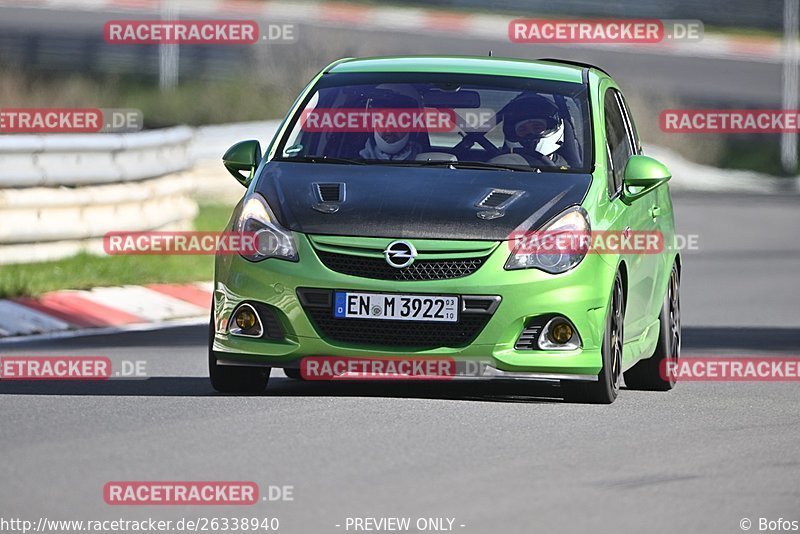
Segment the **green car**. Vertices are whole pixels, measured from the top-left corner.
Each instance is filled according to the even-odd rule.
[[[568,61],[428,56],[346,59],[334,62],[317,75],[297,98],[263,156],[258,141],[241,141],[226,152],[223,164],[248,190],[233,212],[227,231],[254,236],[255,247],[216,256],[214,301],[209,336],[209,368],[212,387],[221,392],[257,392],[265,390],[272,367],[282,368],[290,378],[303,378],[303,364],[311,358],[412,360],[446,358],[459,362],[480,362],[470,377],[559,381],[565,400],[609,404],[617,397],[623,375],[627,389],[670,390],[675,382],[669,364],[678,362],[681,341],[679,297],[681,259],[674,247],[674,219],[666,166],[643,154],[633,119],[617,83],[600,68]]]

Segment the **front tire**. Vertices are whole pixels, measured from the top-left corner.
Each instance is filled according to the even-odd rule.
[[[673,371],[680,358],[681,346],[680,301],[680,274],[676,262],[673,266],[659,317],[660,329],[657,345],[652,356],[639,362],[624,374],[626,386],[630,389],[652,391],[667,391],[673,388],[676,382],[675,376]]]
[[[596,382],[584,382],[562,381],[561,386],[565,400],[572,402],[600,404],[611,404],[617,398],[620,384],[622,361],[622,354],[624,335],[624,293],[621,275],[618,271],[615,278],[609,309],[607,316],[601,352],[603,361],[603,366]]]
[[[262,393],[266,388],[270,376],[271,368],[258,367],[230,366],[219,365],[217,361],[217,353],[213,351],[214,329],[213,315],[209,327],[208,363],[211,385],[216,391],[224,393],[248,393],[253,394]]]

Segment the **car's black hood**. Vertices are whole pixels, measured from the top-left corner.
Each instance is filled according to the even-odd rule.
[[[506,171],[372,165],[351,165],[281,162],[269,162],[264,168],[256,190],[266,198],[281,223],[290,230],[310,234],[341,235],[371,237],[492,240],[508,239],[509,234],[523,223],[528,228],[536,228],[567,207],[581,203],[591,183],[591,175],[568,173],[535,173]],[[503,216],[492,219],[479,218],[478,213],[488,209],[475,206],[493,189],[520,191],[522,195],[503,210]],[[336,213],[323,213],[312,208],[320,202],[314,183],[344,182],[346,194]]]

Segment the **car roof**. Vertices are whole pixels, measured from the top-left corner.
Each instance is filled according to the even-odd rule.
[[[477,74],[530,78],[577,83],[585,83],[584,71],[594,66],[551,60],[527,60],[510,58],[470,56],[394,56],[353,59],[349,58],[332,64],[326,71],[333,73],[399,72]]]

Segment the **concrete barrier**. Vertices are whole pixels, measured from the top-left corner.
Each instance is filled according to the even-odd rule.
[[[198,208],[191,195],[196,186],[189,172],[193,164],[189,149],[194,133],[189,127],[178,127],[169,129],[125,134],[97,134],[79,135],[63,134],[0,136],[0,264],[58,259],[83,251],[102,252],[102,237],[106,232],[177,229],[189,229]]]

